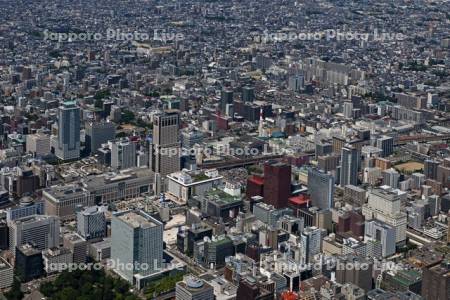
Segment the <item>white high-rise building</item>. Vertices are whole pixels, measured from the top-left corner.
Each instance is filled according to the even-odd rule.
[[[27,135],[26,142],[26,148],[27,152],[31,153],[37,157],[42,156],[48,155],[50,152],[51,147],[50,144],[50,136],[42,133],[35,133],[37,134],[33,134]]]
[[[385,169],[382,173],[383,179],[383,184],[390,187],[395,189],[399,187],[398,186],[400,175],[395,169],[391,168],[386,170]]]
[[[395,233],[395,229],[391,226],[387,224],[376,220],[372,220],[365,223],[365,235],[364,240],[372,246],[367,248],[372,249],[377,249],[376,244],[381,246],[378,248],[382,251],[373,251],[373,253],[369,253],[369,256],[378,257],[386,257],[394,254],[396,248]]]
[[[37,249],[42,250],[58,246],[59,244],[60,223],[59,218],[53,216],[37,215],[26,217],[12,221],[8,223],[9,231],[9,241],[10,249],[14,254],[17,247],[28,243],[34,245]]]
[[[300,240],[301,258],[302,263],[307,263],[311,261],[313,257],[321,252],[321,230],[316,227],[306,227],[300,236]]]
[[[343,107],[343,111],[344,117],[348,119],[352,119],[353,117],[353,106],[352,102],[344,102]]]
[[[122,140],[109,142],[109,145],[111,149],[111,167],[117,169],[125,169],[134,168],[136,165],[136,144],[132,142],[127,139]]]
[[[406,201],[406,193],[397,189],[393,189],[384,185],[382,188],[373,189],[369,191],[368,198],[368,203],[363,206],[362,212],[367,221],[374,219],[381,221],[391,226],[395,229],[395,237],[396,243],[403,243],[406,239],[406,235],[407,217],[406,213],[401,211],[401,205],[402,201]]]

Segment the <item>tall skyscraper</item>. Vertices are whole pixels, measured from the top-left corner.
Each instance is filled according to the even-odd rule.
[[[136,283],[139,287],[139,280],[154,273],[162,267],[163,253],[163,224],[159,221],[141,210],[132,210],[113,214],[111,232],[111,259],[117,263],[115,270],[118,274],[131,283]],[[132,267],[120,267],[119,263],[132,265]]]
[[[80,157],[80,110],[74,101],[69,101],[64,103],[59,107],[58,116],[58,136],[57,143],[55,151],[55,155],[62,160],[66,160],[77,159]]]
[[[434,160],[428,159],[424,161],[424,174],[426,179],[433,179],[433,180],[437,179],[438,169],[440,162],[436,160]]]
[[[344,102],[343,107],[343,111],[344,117],[348,119],[352,119],[353,117],[353,103],[351,102]]]
[[[162,177],[175,172],[180,171],[180,160],[179,121],[179,115],[178,111],[168,111],[163,114],[154,117],[153,128],[153,141],[150,153],[151,157],[150,162],[150,167],[155,173],[159,173]]]
[[[327,174],[323,172],[316,169],[308,169],[308,187],[311,198],[312,205],[317,207],[321,209],[328,209],[332,208],[333,204],[334,188],[334,178],[331,174]]]
[[[93,122],[86,125],[86,149],[89,154],[95,153],[101,146],[103,144],[115,139],[116,131],[115,124],[111,122],[103,122],[99,123],[97,122]]]
[[[358,180],[358,153],[357,149],[349,146],[344,146],[341,150],[341,158],[340,181],[340,185],[343,187],[349,184],[357,186]]]
[[[321,249],[321,230],[316,227],[306,227],[301,234],[300,238],[301,256],[301,262],[306,263],[310,262],[314,256],[320,253]]]
[[[391,187],[392,188],[398,188],[398,184],[400,176],[400,175],[395,169],[391,168],[386,170],[385,169],[382,173],[383,179],[383,184]]]
[[[254,88],[250,86],[244,86],[242,89],[242,93],[241,97],[243,102],[253,102],[253,101],[255,97],[254,92]]]
[[[111,150],[111,167],[117,169],[125,169],[132,168],[136,166],[136,144],[128,139],[121,139],[123,140],[109,142]]]
[[[406,239],[407,215],[400,210],[402,201],[406,201],[406,193],[398,190],[388,189],[371,189],[368,195],[368,203],[363,205],[362,212],[366,219],[366,221],[376,219],[385,223],[393,227],[395,230],[396,243],[399,244],[404,243]]]
[[[322,142],[316,144],[315,155],[316,160],[318,157],[330,154],[333,152],[333,148],[331,144],[329,143],[322,143]]]
[[[226,88],[221,91],[220,108],[221,113],[225,113],[227,105],[228,104],[232,104],[233,102],[234,94],[232,90]]]
[[[288,80],[288,89],[295,92],[299,92],[304,89],[304,76],[302,75],[293,75],[295,76],[290,76]]]
[[[389,256],[395,253],[396,246],[395,235],[395,229],[387,224],[380,221],[374,220],[365,222],[365,241],[369,243],[380,245],[379,249],[380,249],[379,253],[368,253],[368,257],[377,257],[375,258],[385,257]],[[372,249],[376,249],[379,247],[367,247]]]
[[[377,139],[377,144],[376,146],[382,150],[381,155],[382,157],[386,157],[392,154],[394,149],[394,142],[393,137],[385,136],[384,136]]]
[[[279,162],[275,161],[270,161],[265,163],[264,168],[264,202],[268,204],[272,205],[276,208],[282,208],[287,207],[288,199],[291,194],[291,166],[284,163]]]

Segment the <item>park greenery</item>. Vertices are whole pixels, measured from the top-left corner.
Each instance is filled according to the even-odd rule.
[[[134,300],[140,299],[130,291],[131,287],[129,283],[122,279],[108,275],[102,270],[77,270],[72,272],[64,271],[52,282],[46,282],[40,285],[40,291],[48,300]]]
[[[175,289],[176,283],[182,280],[184,275],[184,272],[179,272],[172,276],[167,276],[160,279],[149,284],[146,288],[144,293],[146,297],[146,299],[153,299],[159,295],[169,292]]]

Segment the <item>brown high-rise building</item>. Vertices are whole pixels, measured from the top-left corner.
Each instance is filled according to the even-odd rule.
[[[21,175],[17,178],[17,191],[16,196],[21,197],[28,194],[33,194],[39,187],[39,178],[38,176],[33,174],[31,170],[24,170]]]
[[[264,196],[263,191],[264,193],[264,178],[256,175],[251,175],[247,180],[246,196],[248,200],[255,196]]]
[[[344,137],[334,136],[332,139],[332,148],[334,153],[340,153],[342,148],[347,142],[347,141]]]
[[[247,277],[239,282],[239,286],[238,287],[236,296],[236,300],[273,300],[274,298],[273,292],[271,292],[258,285],[258,283],[256,279],[252,277]]]
[[[437,168],[437,181],[441,183],[443,188],[450,188],[450,160],[449,158],[445,158],[444,161],[443,165],[439,165]]]
[[[345,257],[339,258],[338,263],[340,264],[336,271],[336,282],[340,284],[353,283],[367,292],[373,288],[372,284],[372,280],[373,262],[359,257],[349,255]],[[353,268],[346,268],[345,266],[349,264],[353,266]]]
[[[161,176],[165,176],[169,174],[180,170],[180,152],[179,131],[180,119],[178,111],[171,110],[173,111],[168,111],[163,114],[155,116],[153,123],[153,142],[151,146],[150,157],[150,167],[155,173],[159,173]]]
[[[326,172],[336,170],[338,165],[339,165],[340,159],[341,158],[340,155],[329,155],[325,156],[319,156],[317,160],[318,160],[318,168]]]
[[[450,261],[444,261],[437,265],[432,267],[424,268],[422,278],[422,296],[424,299],[443,300],[447,300],[450,294]]]
[[[264,170],[264,202],[268,204],[272,205],[276,208],[283,208],[288,206],[288,199],[291,194],[291,166],[280,162],[274,161],[270,161],[265,163]]]
[[[447,238],[447,244],[450,245],[450,217],[448,217],[448,223]]]
[[[377,167],[381,169],[382,171],[390,168],[391,166],[391,161],[387,159],[379,157],[378,156],[375,160],[375,167]]]

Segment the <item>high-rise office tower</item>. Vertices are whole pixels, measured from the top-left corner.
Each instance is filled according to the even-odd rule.
[[[425,182],[425,175],[421,173],[414,173],[412,174],[411,175],[411,188],[416,190],[421,188],[421,187]]]
[[[117,169],[125,169],[132,168],[136,166],[136,144],[128,139],[121,139],[123,140],[109,142],[111,150],[111,167]]]
[[[344,146],[341,150],[341,158],[340,181],[340,185],[343,187],[350,184],[356,186],[358,182],[358,153],[357,149],[349,146]]]
[[[57,143],[55,151],[55,155],[62,160],[66,160],[77,159],[80,157],[80,109],[73,100],[68,102],[64,102],[59,108],[58,115],[58,136]]]
[[[107,206],[90,206],[92,207],[87,207],[82,210],[77,212],[77,231],[83,238],[87,240],[105,237],[106,235],[106,220],[105,213],[107,210]]]
[[[316,169],[308,169],[308,187],[311,198],[312,205],[317,207],[321,209],[328,209],[332,208],[333,204],[334,186],[334,178],[331,174],[327,174],[323,172]]]
[[[302,75],[293,75],[295,76],[290,76],[288,80],[288,89],[295,92],[299,92],[304,89],[304,76]]]
[[[398,188],[398,184],[400,176],[400,175],[395,169],[391,168],[386,170],[385,169],[382,173],[383,179],[383,185],[386,185],[391,187],[392,188]]]
[[[367,203],[363,205],[362,212],[366,219],[366,221],[374,219],[384,222],[391,226],[395,229],[396,243],[401,245],[406,239],[407,215],[401,211],[401,203],[406,201],[406,193],[398,190],[390,189],[382,189],[378,188],[370,190]]]
[[[93,122],[86,125],[86,149],[89,154],[95,153],[101,146],[103,144],[115,139],[116,131],[115,124],[111,122]]]
[[[48,155],[50,152],[51,147],[50,144],[50,136],[46,134],[42,133],[38,133],[34,134],[30,134],[25,137],[27,137],[26,142],[26,148],[27,152],[31,153],[37,157]]]
[[[212,286],[207,283],[203,280],[192,276],[185,276],[184,280],[176,283],[176,300],[211,300],[215,299],[214,294],[214,290]]]
[[[282,208],[287,207],[288,199],[291,194],[291,166],[284,163],[279,162],[275,161],[270,161],[265,163],[264,168],[264,202],[268,204],[272,205],[276,208]]]
[[[436,160],[434,160],[428,159],[424,161],[424,174],[426,179],[433,179],[433,180],[437,179],[438,169],[440,162]]]
[[[377,141],[376,146],[382,150],[381,155],[382,157],[386,157],[392,154],[394,149],[394,142],[393,137],[385,136],[378,138]]]
[[[9,229],[7,224],[5,220],[0,220],[0,251],[3,250],[7,250],[9,247]]]
[[[343,107],[343,111],[344,117],[348,119],[352,119],[353,117],[353,106],[352,102],[344,102]]]
[[[128,281],[139,286],[139,280],[154,273],[162,267],[163,251],[163,224],[159,221],[141,210],[133,210],[113,214],[111,232],[111,259],[118,263],[115,271]],[[132,265],[132,267],[120,268],[119,262],[127,265]]]
[[[43,275],[44,269],[42,254],[42,249],[39,249],[29,244],[24,244],[16,248],[15,270],[22,282],[26,282],[39,277]]]
[[[226,88],[221,91],[220,108],[221,113],[225,113],[227,105],[228,104],[232,104],[233,102],[233,100],[234,94],[232,90]]]
[[[316,144],[315,155],[316,160],[318,157],[330,154],[333,152],[333,148],[331,144],[329,143],[318,143]]]
[[[381,251],[373,251],[376,253],[368,253],[368,257],[377,257],[375,258],[385,257],[389,256],[395,253],[396,246],[395,235],[395,229],[387,224],[383,222],[375,220],[365,222],[365,240],[368,244],[370,243],[373,245],[379,245],[379,247],[367,247],[370,249],[378,249]]]
[[[77,233],[73,232],[69,232],[64,235],[63,240],[63,246],[71,251],[73,255],[73,263],[85,263],[86,261],[88,245],[88,242],[82,237]]]
[[[29,243],[39,250],[43,250],[48,248],[57,247],[59,244],[60,222],[58,218],[54,216],[38,215],[31,216],[19,219],[9,222],[9,243],[10,249],[14,254],[17,248],[17,247]]]
[[[254,92],[254,88],[250,86],[245,86],[243,87],[242,88],[242,92],[241,97],[243,102],[253,102],[253,101],[255,97]]]
[[[310,262],[314,256],[320,253],[321,249],[321,230],[316,227],[306,227],[301,234],[300,238],[301,256],[301,262],[306,263]]]
[[[151,158],[150,159],[150,167],[155,173],[159,173],[161,176],[165,176],[174,172],[180,171],[180,154],[179,127],[180,123],[178,111],[168,111],[163,114],[154,117],[153,126],[153,141],[150,151]]]

